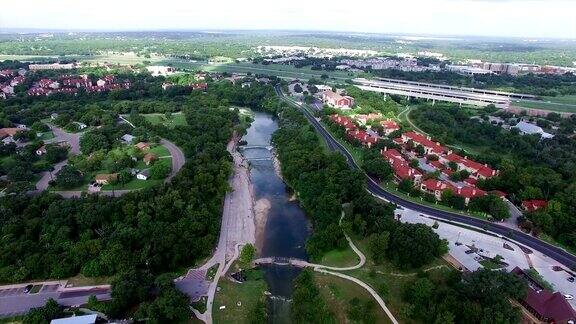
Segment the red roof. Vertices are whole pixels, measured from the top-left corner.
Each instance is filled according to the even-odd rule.
[[[344,127],[347,130],[353,130],[357,128],[356,125],[351,118],[344,116],[337,115],[333,115],[329,117],[331,120],[339,125]]]
[[[465,187],[457,188],[455,192],[455,194],[465,198],[471,198],[480,197],[486,195],[486,192],[480,189],[474,187],[466,186]]]
[[[531,212],[540,209],[546,208],[548,204],[548,202],[544,200],[524,200],[526,201],[522,201],[522,206],[526,211]]]
[[[428,161],[428,165],[429,164],[433,166],[439,170],[442,170],[444,167],[444,165],[437,160],[433,160],[435,161]]]
[[[377,138],[372,136],[366,132],[362,130],[352,130],[354,131],[349,131],[347,132],[348,136],[349,136],[359,141],[364,144],[373,144],[377,143],[378,139]]]
[[[449,154],[444,157],[449,161],[465,166],[465,167],[475,171],[478,174],[486,178],[492,177],[492,176],[496,175],[496,171],[491,168],[486,164],[482,164],[475,161],[471,160],[466,157],[462,157],[454,153]]]
[[[393,130],[400,129],[399,125],[394,121],[392,120],[387,120],[380,122],[380,123],[382,127],[383,125],[384,129],[389,129]]]
[[[470,185],[475,186],[477,183],[477,179],[472,178],[468,178],[464,180],[464,182]]]
[[[390,149],[386,150],[382,150],[381,153],[387,160],[394,159],[398,159],[403,160],[403,158],[401,154],[395,149]]]
[[[412,132],[407,132],[402,135],[412,140],[414,143],[419,144],[425,147],[430,148],[432,152],[438,153],[442,153],[446,151],[446,148],[445,148],[438,143],[435,142],[421,134],[411,131]]]
[[[565,323],[571,320],[576,320],[576,313],[570,304],[566,300],[561,293],[557,292],[552,293],[542,287],[525,273],[524,271],[517,267],[515,267],[511,272],[528,281],[529,285],[526,296],[523,301],[524,304],[541,319],[548,322]]]
[[[430,191],[434,191],[441,190],[450,189],[454,190],[453,186],[451,184],[441,181],[434,179],[428,179],[424,181],[423,180],[422,187],[423,188]]]

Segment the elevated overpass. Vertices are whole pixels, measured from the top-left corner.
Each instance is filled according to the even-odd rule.
[[[507,108],[510,106],[511,98],[528,98],[529,95],[516,94],[496,91],[448,86],[417,82],[391,79],[380,79],[370,80],[362,78],[353,79],[353,83],[359,88],[363,90],[379,92],[389,94],[430,100],[434,101],[441,101],[485,107],[492,104],[499,108]]]

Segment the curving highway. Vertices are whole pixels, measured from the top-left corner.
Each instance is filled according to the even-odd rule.
[[[461,215],[456,213],[440,210],[405,199],[387,191],[371,178],[367,176],[367,188],[371,193],[399,206],[403,207],[435,217],[450,221],[457,222],[484,229],[510,239],[525,246],[538,251],[554,259],[564,265],[570,268],[576,268],[576,256],[562,249],[542,241],[532,236],[519,231],[508,228],[499,224],[468,216]],[[344,155],[351,168],[360,169],[350,153],[335,139],[311,113],[300,104],[288,98],[282,92],[277,85],[276,90],[277,95],[283,100],[296,107],[301,111],[316,130],[325,140],[330,150],[339,152]]]

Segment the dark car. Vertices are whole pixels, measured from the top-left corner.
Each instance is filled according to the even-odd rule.
[[[33,287],[34,286],[30,284],[26,286],[25,285],[24,293],[29,293]]]
[[[575,278],[574,277],[570,277],[566,279],[570,282],[574,282],[575,280]]]
[[[469,250],[465,251],[466,254],[470,254],[474,252],[473,250]]]

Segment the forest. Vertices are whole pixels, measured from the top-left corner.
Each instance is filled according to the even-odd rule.
[[[218,236],[223,197],[229,188],[228,177],[231,171],[231,159],[225,147],[238,123],[238,111],[229,109],[229,105],[250,106],[263,106],[273,91],[271,86],[257,85],[244,90],[227,82],[215,85],[205,94],[190,94],[171,99],[149,99],[156,104],[140,110],[137,104],[125,106],[117,101],[97,96],[79,98],[79,102],[68,101],[37,100],[43,104],[32,103],[39,113],[38,117],[26,110],[16,110],[16,105],[12,106],[5,117],[14,120],[40,118],[54,111],[67,111],[81,115],[94,110],[84,108],[95,105],[104,110],[118,112],[131,112],[135,123],[153,134],[171,140],[184,150],[187,162],[171,183],[130,193],[118,198],[87,196],[77,199],[64,199],[54,194],[44,193],[36,197],[21,195],[10,195],[0,198],[0,282],[7,283],[38,279],[61,279],[81,274],[87,277],[112,277],[113,302],[99,306],[115,319],[135,310],[143,317],[164,318],[173,310],[169,307],[159,307],[154,303],[173,304],[181,311],[181,294],[166,283],[167,273],[180,272],[211,253]],[[138,113],[159,112],[165,109],[171,111],[182,110],[188,125],[171,128],[147,123]],[[140,303],[140,309],[133,308]]]
[[[573,170],[576,163],[576,142],[572,135],[576,122],[573,118],[558,120],[557,116],[549,116],[560,125],[554,138],[542,139],[537,135],[521,135],[517,129],[506,130],[499,126],[488,123],[483,123],[471,118],[471,113],[452,105],[438,106],[422,106],[412,111],[410,117],[421,129],[429,133],[438,141],[448,144],[466,145],[479,151],[475,159],[491,165],[500,170],[499,176],[483,181],[479,181],[478,186],[487,190],[501,190],[507,193],[510,200],[518,204],[523,200],[542,199],[549,201],[548,208],[527,215],[529,222],[522,224],[536,235],[543,231],[571,248],[576,248],[576,233],[574,229],[576,225],[576,198],[575,194],[576,176]]]

